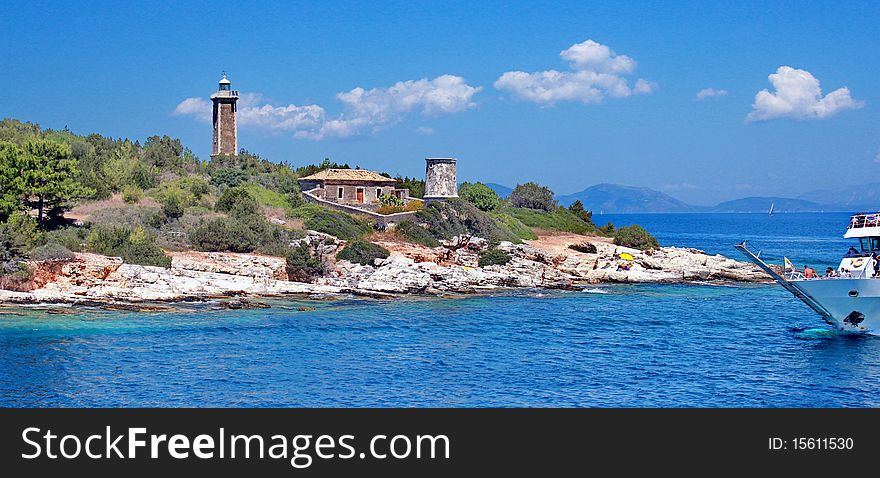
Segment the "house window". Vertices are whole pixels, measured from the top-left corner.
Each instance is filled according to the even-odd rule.
[[[337,192],[337,197],[338,199],[342,199],[343,198],[343,194],[344,188],[342,187],[338,187]]]
[[[381,188],[377,188],[376,193],[376,197],[378,200],[382,194],[382,190]]]

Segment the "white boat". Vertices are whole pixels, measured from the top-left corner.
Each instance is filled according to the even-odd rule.
[[[826,322],[841,330],[876,335],[880,335],[880,275],[875,275],[872,254],[876,252],[880,257],[880,212],[853,215],[844,237],[859,240],[843,257],[834,277],[818,276],[806,278],[802,272],[784,266],[781,276],[748,248],[745,241],[735,247],[766,272],[782,286],[820,315]]]
[[[771,216],[772,216],[774,209],[775,203],[771,203],[771,205],[769,209],[768,215]]]

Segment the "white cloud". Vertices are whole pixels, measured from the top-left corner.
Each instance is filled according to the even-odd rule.
[[[700,101],[709,98],[715,98],[725,96],[728,94],[728,91],[724,89],[715,89],[710,87],[702,89],[696,94],[696,99]]]
[[[418,134],[428,136],[426,135],[431,135],[434,133],[434,129],[429,127],[419,126],[421,127],[416,128],[416,133]]]
[[[431,80],[426,79],[402,81],[387,88],[374,88],[369,90],[359,87],[337,94],[336,98],[345,105],[345,111],[334,118],[328,118],[325,109],[318,105],[300,105],[274,106],[263,100],[260,95],[244,94],[239,101],[238,118],[240,125],[269,130],[293,132],[295,137],[318,140],[326,138],[343,138],[376,131],[397,123],[408,114],[415,112],[427,116],[460,112],[474,107],[473,96],[483,88],[468,85],[461,76],[443,75]],[[177,105],[173,114],[191,116],[201,121],[211,121],[211,102],[202,98],[187,98]]]
[[[212,118],[212,106],[210,101],[206,99],[198,97],[191,97],[185,99],[176,106],[173,115],[178,116],[191,116],[202,122],[210,122]]]
[[[586,40],[585,42],[573,45],[569,48],[560,52],[560,56],[565,60],[569,61],[572,68],[578,70],[586,70],[617,74],[629,74],[633,72],[637,64],[633,59],[625,55],[617,55],[608,47],[592,40]]]
[[[880,150],[877,151],[879,152],[875,155],[874,160],[876,163],[880,163]]]
[[[592,40],[587,40],[560,52],[561,58],[569,62],[571,71],[550,70],[535,72],[509,71],[502,74],[494,84],[495,89],[508,91],[514,96],[520,99],[546,105],[552,105],[561,101],[575,101],[587,104],[600,102],[607,96],[615,98],[625,98],[633,95],[650,93],[656,89],[656,83],[643,79],[636,80],[632,88],[624,76],[633,73],[637,64],[633,59],[625,55],[618,55],[608,47]]]
[[[773,94],[766,88],[756,94],[753,109],[746,117],[746,121],[759,121],[785,117],[800,119],[821,119],[830,117],[843,110],[863,107],[863,102],[853,99],[848,88],[842,87],[823,96],[819,80],[806,70],[795,69],[788,66],[780,66],[775,73],[769,75],[768,78],[775,90]]]

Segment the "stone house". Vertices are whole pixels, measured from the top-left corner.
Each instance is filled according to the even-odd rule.
[[[409,197],[409,189],[396,189],[396,180],[371,171],[351,169],[327,169],[309,176],[299,178],[300,187],[303,192],[322,200],[338,204],[357,206],[378,206],[380,197],[384,195],[394,196],[407,201]]]

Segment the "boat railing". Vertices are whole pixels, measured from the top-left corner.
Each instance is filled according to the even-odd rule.
[[[853,271],[832,276],[822,275],[815,275],[810,278],[806,278],[802,272],[797,271],[791,272],[792,271],[786,272],[782,275],[786,280],[793,281],[818,280],[854,279],[872,278],[868,275],[867,275],[865,271],[859,270],[855,270]],[[880,276],[874,278],[880,279]]]
[[[870,227],[876,227],[880,226],[880,213],[859,213],[851,216],[851,220],[848,229]]]

